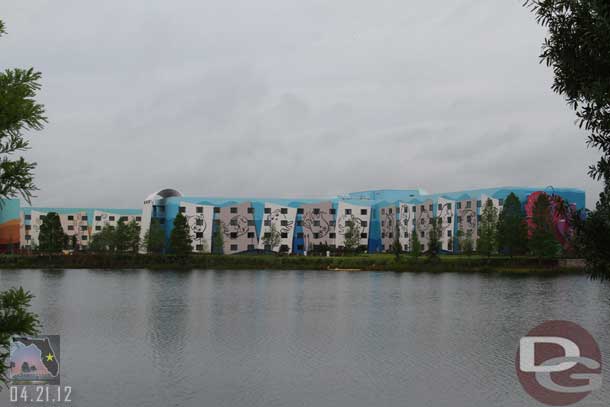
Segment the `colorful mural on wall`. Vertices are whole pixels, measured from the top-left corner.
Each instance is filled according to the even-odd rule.
[[[553,228],[553,232],[556,238],[564,250],[568,251],[572,249],[572,240],[574,232],[570,225],[569,219],[574,215],[577,209],[575,204],[568,204],[561,196],[554,194],[550,195],[543,191],[536,191],[529,195],[525,204],[525,209],[528,226],[528,231],[530,238],[535,226],[533,216],[534,206],[536,201],[540,195],[546,195],[550,203],[550,215]]]

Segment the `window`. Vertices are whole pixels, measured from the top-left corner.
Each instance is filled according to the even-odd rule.
[[[433,218],[429,218],[428,220],[428,224],[432,224]]]
[[[305,235],[301,232],[299,232],[298,234],[297,232],[297,237],[298,239],[302,239],[304,236]]]
[[[477,221],[481,222],[480,221],[481,219],[481,215],[477,215]]]
[[[412,211],[414,213],[418,212],[417,211],[417,207],[414,205],[413,204]]]
[[[385,214],[385,208],[381,208],[381,214]]]
[[[336,226],[336,221],[332,220],[334,221],[330,221],[329,224],[329,225],[333,227]]]
[[[420,233],[420,237],[423,238],[425,237],[425,232],[421,231]]]
[[[504,200],[505,199],[499,199],[499,206],[503,206]]]
[[[302,251],[304,250],[304,246],[302,245],[297,245],[297,250]]]
[[[447,231],[447,236],[450,237],[452,236],[452,231],[450,230]]]
[[[447,223],[451,224],[452,222],[452,217],[447,217]]]
[[[409,238],[409,233],[407,232],[404,233],[404,238]]]
[[[67,218],[67,220],[74,220],[74,216],[72,215],[68,215]]]
[[[360,213],[362,214],[360,215],[367,215],[368,211],[367,209],[361,209]]]
[[[220,213],[220,207],[214,207],[213,212],[216,213]]]
[[[99,231],[103,228],[100,226],[95,226],[95,230],[98,231]]]
[[[141,218],[142,220],[141,216],[136,216],[135,220],[138,222],[141,222]]]
[[[197,245],[196,246],[196,251],[203,251],[203,245],[199,244]]]
[[[281,233],[281,238],[283,239],[287,239],[288,237],[288,233],[284,232]]]
[[[255,245],[251,244],[248,244],[247,249],[249,251],[254,251],[255,249]]]
[[[288,213],[288,209],[286,208],[281,208],[280,211],[281,214],[286,214]]]
[[[30,214],[26,214],[25,216],[24,214],[24,219],[27,220],[31,220],[31,216]]]
[[[331,215],[335,215],[336,213],[336,209],[334,208],[330,208],[329,212]]]
[[[301,220],[297,220],[296,222],[296,226],[301,226],[303,225],[303,221]]]
[[[247,238],[253,239],[254,237],[255,239],[255,233],[253,232],[248,232],[247,234]]]
[[[264,234],[264,238],[269,239],[271,235],[271,233],[269,232],[265,232]]]
[[[213,221],[214,225],[215,225],[219,226],[220,224],[220,220],[218,219],[216,219]]]
[[[238,249],[238,245],[234,244],[230,245],[230,250],[233,251],[237,251]]]
[[[160,220],[159,218],[159,223],[162,225],[166,224],[165,223],[165,218],[161,218]]]
[[[85,225],[81,226],[81,231],[86,231],[87,230],[87,226],[83,226]]]
[[[30,240],[31,238],[31,236],[30,235],[26,235],[25,238],[26,240]]]
[[[230,239],[237,239],[238,235],[237,237],[237,232],[231,232],[230,235]]]
[[[425,209],[424,205],[420,205],[420,210],[422,213]]]
[[[203,238],[203,232],[196,232],[195,237],[199,239]]]
[[[439,203],[437,207],[438,211],[441,211],[442,209],[442,204]]]
[[[25,225],[25,230],[31,230],[31,225]]]
[[[466,208],[471,208],[471,201],[467,201],[466,204]]]
[[[66,228],[71,231],[72,230],[74,230],[74,226],[70,225]]]
[[[286,220],[281,220],[280,225],[283,226],[288,226],[288,221]]]
[[[238,208],[236,207],[231,207],[230,209],[230,213],[234,214],[238,212]]]
[[[127,216],[124,216],[120,217],[120,220],[124,222],[127,222],[128,221],[128,217]]]
[[[367,233],[361,233],[360,237],[362,238],[366,238],[368,237]]]
[[[179,207],[179,212],[181,213],[185,213],[186,211],[186,207],[182,206]]]
[[[202,214],[203,212],[203,207],[196,207],[196,213]]]
[[[471,223],[472,219],[472,216],[467,216],[467,220],[466,218],[467,223]]]
[[[81,215],[81,220],[86,221],[88,220],[88,216],[87,215],[83,215],[82,217]]]
[[[393,209],[391,208],[389,208],[388,213],[391,214],[393,213]]]
[[[433,210],[433,204],[430,204],[429,207],[429,211],[432,212]]]
[[[450,210],[452,210],[452,204],[450,203],[447,204],[447,209]]]
[[[345,209],[345,214],[347,215],[351,215],[352,211],[351,209]]]
[[[115,216],[109,216],[109,221],[115,221]]]
[[[82,235],[81,237],[81,241],[82,240],[84,241],[88,239],[88,236],[86,235]]]
[[[264,220],[264,226],[269,226],[271,225],[271,221],[269,220]]]
[[[381,221],[381,226],[384,227],[385,225],[385,221]]]
[[[297,214],[302,214],[304,213],[304,209],[302,208],[297,208]]]
[[[368,226],[368,222],[366,221],[361,221],[361,225],[362,227],[366,227]]]
[[[271,212],[271,208],[264,208],[264,213],[266,214],[270,214]]]
[[[314,220],[313,225],[314,226],[319,227],[320,225],[320,221],[318,220]]]
[[[336,233],[330,233],[329,236],[329,238],[334,239],[336,238]]]
[[[458,216],[457,218],[457,222],[460,223],[461,221],[461,216]]]
[[[264,245],[264,250],[267,251],[271,251],[272,249],[270,245]]]
[[[231,219],[230,221],[230,225],[233,226],[237,226],[237,219]]]
[[[319,237],[319,233],[313,233],[313,238],[315,239],[319,239],[320,235]]]
[[[247,209],[247,213],[249,214],[253,214],[254,212],[254,208],[252,207],[248,207]]]
[[[457,209],[461,209],[461,202],[457,202],[456,205]]]
[[[281,245],[280,248],[280,252],[288,252],[289,250],[289,246],[287,245]]]
[[[391,239],[393,238],[393,233],[389,233],[388,237]]]
[[[196,225],[199,226],[203,226],[203,219],[196,219]]]
[[[313,214],[319,214],[320,212],[320,208],[314,208],[313,210]]]
[[[255,226],[255,224],[254,220],[248,220],[247,224],[249,225],[247,226]]]
[[[100,216],[95,216],[95,221],[101,221],[102,219],[102,217]]]
[[[481,206],[481,200],[477,200],[477,208],[480,208]]]

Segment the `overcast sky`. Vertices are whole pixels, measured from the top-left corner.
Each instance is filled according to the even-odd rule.
[[[560,96],[551,93],[552,71],[539,63],[540,47],[545,34],[519,0],[431,0],[427,1],[349,0],[126,0],[2,0],[1,14],[9,33],[0,40],[0,68],[32,66],[43,73],[41,99],[51,120],[44,131],[29,135],[33,146],[27,156],[38,162],[36,178],[40,190],[33,205],[139,207],[148,193],[170,186],[192,196],[323,196],[374,188],[422,188],[431,193],[492,186],[566,186],[586,189],[588,206],[593,206],[601,186],[587,177],[586,169],[600,154],[585,147],[586,135],[575,126],[575,116]]]

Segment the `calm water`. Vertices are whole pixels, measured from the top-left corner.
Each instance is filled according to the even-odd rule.
[[[514,359],[518,340],[537,324],[548,319],[569,319],[587,328],[597,338],[606,362],[610,360],[610,285],[574,276],[551,278],[519,278],[453,274],[431,275],[423,274],[248,271],[103,271],[85,270],[51,271],[29,270],[0,272],[0,289],[21,285],[37,295],[33,308],[41,315],[45,333],[62,335],[62,384],[73,386],[73,406],[93,407],[124,406],[231,406],[391,406],[472,407],[540,405],[523,393],[514,373]],[[579,405],[610,405],[610,375],[606,369],[605,387]],[[0,406],[9,405],[6,391],[0,393]]]

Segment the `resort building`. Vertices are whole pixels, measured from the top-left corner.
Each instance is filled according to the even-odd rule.
[[[356,192],[326,199],[224,198],[185,196],[174,189],[165,189],[152,194],[145,199],[142,209],[78,208],[55,208],[21,207],[18,199],[4,200],[0,209],[0,251],[31,250],[37,247],[40,228],[46,214],[53,212],[58,214],[64,231],[79,250],[86,250],[93,235],[101,231],[104,225],[116,225],[119,220],[127,222],[134,220],[140,225],[142,239],[149,229],[152,221],[157,219],[169,240],[175,216],[180,212],[187,218],[191,233],[193,251],[197,253],[211,253],[215,234],[222,234],[222,253],[233,254],[263,250],[299,254],[319,250],[345,247],[347,235],[351,245],[356,244],[369,253],[389,251],[395,240],[399,241],[403,249],[409,251],[412,234],[416,233],[423,250],[428,248],[432,219],[437,218],[440,223],[442,251],[454,252],[459,249],[457,236],[469,235],[476,246],[482,207],[489,198],[500,213],[505,199],[511,192],[516,194],[526,211],[531,211],[533,199],[543,192],[577,210],[585,208],[585,194],[583,190],[568,188],[540,188],[502,187],[445,193],[429,194],[417,189],[399,190],[375,190]],[[279,234],[277,245],[269,248],[265,235],[272,233]],[[557,225],[559,237],[568,232],[565,225]],[[555,221],[561,223],[566,221],[554,216]]]

